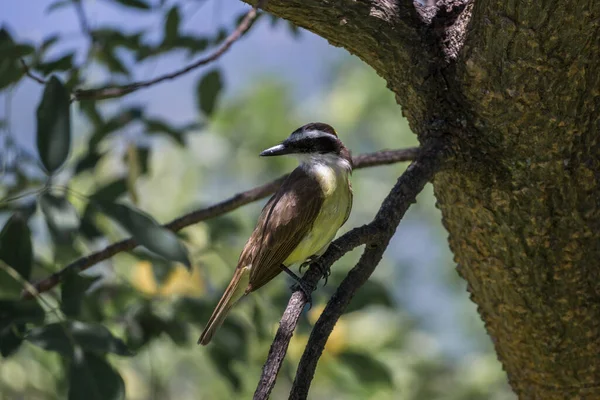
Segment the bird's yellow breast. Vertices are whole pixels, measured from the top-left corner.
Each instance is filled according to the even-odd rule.
[[[283,264],[288,266],[306,261],[310,257],[314,255],[322,255],[325,251],[330,243],[334,238],[338,230],[343,224],[352,206],[352,196],[349,178],[350,169],[341,168],[334,165],[320,164],[311,167],[310,173],[314,174],[320,185],[323,192],[324,201],[311,229],[298,245],[286,259]]]

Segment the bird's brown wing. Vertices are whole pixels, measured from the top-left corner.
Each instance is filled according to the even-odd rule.
[[[248,241],[240,257],[239,266],[252,265],[250,272],[249,290],[253,291],[264,285],[281,272],[280,266],[297,246],[303,238],[310,230],[321,208],[323,201],[322,191],[317,181],[300,168],[296,168],[290,175],[278,191],[269,201],[262,211],[255,229]]]

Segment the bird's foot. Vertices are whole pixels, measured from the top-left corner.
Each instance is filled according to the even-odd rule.
[[[309,306],[309,309],[312,308],[312,299],[311,292],[297,275],[284,265],[280,265],[280,268],[290,276],[295,282],[295,284],[291,286],[291,290],[295,292],[300,289],[303,293]]]
[[[331,275],[331,267],[327,267],[323,265],[322,260],[323,259],[319,259],[314,262],[314,263],[316,267],[322,275],[322,278],[324,278],[324,282],[323,287],[327,284],[329,276]]]
[[[323,278],[325,279],[324,286],[327,284],[329,276],[331,275],[331,269],[332,268],[328,267],[327,268],[322,265],[321,258],[317,256],[311,256],[307,261],[300,265],[299,270],[300,273],[302,273],[302,269],[311,265],[311,264],[315,264],[315,267],[320,271]]]

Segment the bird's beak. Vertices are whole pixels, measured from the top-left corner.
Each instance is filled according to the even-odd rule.
[[[293,149],[292,149],[288,146],[287,146],[283,143],[269,148],[265,150],[260,153],[260,156],[276,156],[288,154],[293,153]]]

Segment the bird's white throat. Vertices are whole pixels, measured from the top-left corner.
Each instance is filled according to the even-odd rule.
[[[352,171],[352,166],[347,160],[334,154],[297,154],[300,161],[300,167],[304,169],[307,173],[314,176],[319,182],[324,192],[325,196],[329,196],[339,188],[340,184],[347,186],[348,176]]]
[[[300,166],[308,171],[325,166],[333,169],[337,172],[345,173],[347,174],[352,172],[352,166],[346,159],[334,154],[295,154],[300,162]]]

